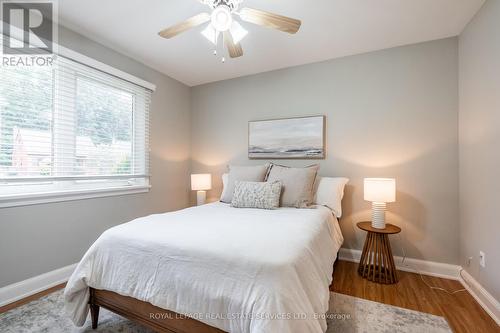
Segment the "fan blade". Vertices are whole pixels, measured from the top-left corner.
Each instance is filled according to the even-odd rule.
[[[231,58],[235,58],[243,56],[243,50],[240,44],[235,44],[233,40],[233,38],[230,32],[226,30],[223,34],[224,40],[230,56]]]
[[[299,30],[301,25],[301,21],[291,18],[263,11],[250,8],[242,8],[239,13],[242,20],[255,24],[275,29],[292,34],[295,34]]]
[[[201,13],[188,19],[182,22],[165,29],[158,33],[160,36],[168,39],[174,37],[179,34],[204,23],[209,21],[211,18],[210,14],[206,13]]]

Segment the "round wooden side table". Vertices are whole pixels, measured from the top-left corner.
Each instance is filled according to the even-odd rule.
[[[367,235],[365,241],[364,246],[358,268],[358,272],[362,277],[374,282],[386,284],[393,284],[398,282],[398,278],[389,240],[387,235],[401,233],[401,228],[391,224],[386,224],[386,229],[377,229],[372,227],[370,222],[360,222],[356,225],[362,230],[367,231]]]

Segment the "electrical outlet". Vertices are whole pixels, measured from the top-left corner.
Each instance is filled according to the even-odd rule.
[[[482,268],[485,268],[486,267],[486,263],[485,254],[483,251],[480,251],[479,254],[479,263]]]

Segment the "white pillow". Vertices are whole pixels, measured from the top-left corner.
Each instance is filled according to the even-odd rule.
[[[344,195],[344,191],[345,185],[349,182],[349,178],[337,177],[339,178],[327,177],[323,177],[317,176],[315,186],[315,191],[314,204],[326,206],[332,210],[338,219],[342,216],[342,207],[341,203]]]
[[[229,176],[229,174],[228,173],[224,173],[222,176],[222,183],[223,187],[221,195],[220,201],[222,201],[222,198],[228,193],[224,193],[227,191],[227,187]]]

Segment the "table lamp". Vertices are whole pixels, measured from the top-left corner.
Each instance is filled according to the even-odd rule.
[[[193,191],[197,191],[197,206],[205,204],[206,200],[206,191],[211,189],[212,185],[212,183],[211,174],[192,174],[191,177],[191,188]]]
[[[396,200],[396,180],[391,178],[364,178],[364,200],[372,202],[372,227],[378,229],[385,229],[385,219],[386,203],[395,202]]]

